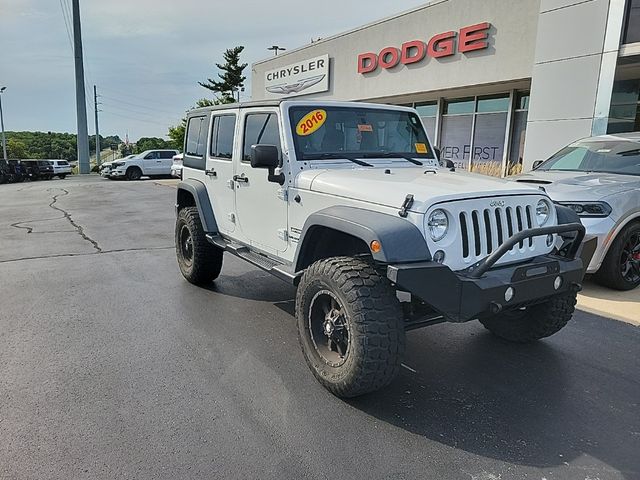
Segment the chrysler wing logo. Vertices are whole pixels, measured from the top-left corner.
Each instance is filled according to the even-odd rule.
[[[283,84],[266,87],[267,91],[274,94],[283,94],[285,95],[293,93],[298,93],[310,87],[319,83],[324,79],[326,75],[322,74],[317,76],[310,77],[293,83],[287,84]]]

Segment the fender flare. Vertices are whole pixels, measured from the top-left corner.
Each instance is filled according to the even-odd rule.
[[[184,202],[181,202],[181,192],[186,192],[191,195],[198,210],[199,215],[203,228],[206,233],[218,233],[218,229],[217,224],[213,210],[207,191],[206,187],[203,182],[193,179],[186,179],[178,183],[177,189],[176,212],[181,208],[185,206]]]
[[[402,218],[389,214],[348,206],[332,206],[311,214],[307,219],[302,230],[294,263],[296,271],[300,271],[302,266],[305,262],[305,256],[309,254],[313,240],[314,230],[320,227],[324,227],[348,234],[361,240],[368,246],[374,240],[378,240],[383,248],[378,252],[371,252],[375,261],[386,264],[395,263],[406,263],[430,261],[432,257],[425,239],[419,229],[412,223]]]

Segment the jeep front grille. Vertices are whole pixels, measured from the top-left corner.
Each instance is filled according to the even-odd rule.
[[[481,210],[463,211],[459,214],[463,258],[478,257],[486,256],[496,249],[508,238],[524,230],[534,228],[533,221],[533,205],[518,205],[513,207],[485,209]],[[517,248],[521,250],[526,246],[533,247],[533,238],[518,243]]]
[[[444,263],[454,271],[463,270],[473,265],[493,252],[509,238],[524,230],[538,227],[535,215],[537,203],[542,199],[549,199],[545,195],[530,194],[456,200],[435,205],[431,209],[439,208],[447,212],[450,223],[449,231],[443,240],[438,242],[430,242],[429,247],[433,251],[442,250],[445,254]],[[535,256],[549,253],[555,246],[547,244],[547,237],[534,237],[522,241],[517,244],[497,262],[497,265],[507,263],[522,261]],[[555,209],[544,226],[556,225]],[[426,239],[430,240],[428,232]]]

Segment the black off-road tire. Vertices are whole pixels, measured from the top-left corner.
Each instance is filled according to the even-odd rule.
[[[496,336],[508,341],[518,343],[527,343],[551,336],[563,328],[571,318],[575,309],[577,295],[576,291],[553,297],[543,303],[531,306],[523,310],[506,311],[491,317],[480,320],[483,325]]]
[[[63,180],[65,179],[67,174],[60,174],[58,175],[59,179]]]
[[[187,207],[180,210],[176,219],[175,240],[177,261],[182,274],[186,280],[195,285],[206,285],[216,279],[220,274],[223,262],[223,250],[208,242],[196,207]],[[184,244],[187,233],[190,239],[192,251],[190,256],[186,253],[187,249]]]
[[[402,310],[394,290],[386,278],[380,275],[367,260],[350,257],[334,257],[314,262],[304,273],[297,290],[296,301],[296,315],[299,341],[307,364],[318,381],[337,397],[353,397],[377,390],[389,384],[399,372],[405,349],[405,334]],[[316,297],[327,291],[339,301],[344,312],[343,318],[348,332],[349,345],[340,365],[332,364],[322,355],[314,342],[310,326],[310,309]]]
[[[621,260],[624,254],[625,245],[629,240],[632,235],[637,235],[640,231],[640,222],[635,221],[625,226],[619,233],[611,245],[599,269],[593,277],[596,282],[606,287],[623,291],[632,290],[640,285],[640,276],[634,281],[623,276]]]
[[[129,167],[126,172],[125,176],[127,180],[134,181],[140,180],[142,176],[142,172],[139,167]]]

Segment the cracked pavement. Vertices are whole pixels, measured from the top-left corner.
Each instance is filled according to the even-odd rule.
[[[208,288],[196,288],[181,278],[173,252],[174,189],[151,181],[115,182],[93,177],[0,186],[0,479],[176,479],[180,478],[341,479],[574,479],[640,479],[640,328],[580,311],[562,332],[535,345],[509,345],[495,339],[476,322],[432,326],[408,334],[405,367],[396,381],[383,391],[349,401],[338,400],[319,386],[307,368],[298,345],[293,316],[294,288],[228,255],[220,278]]]

